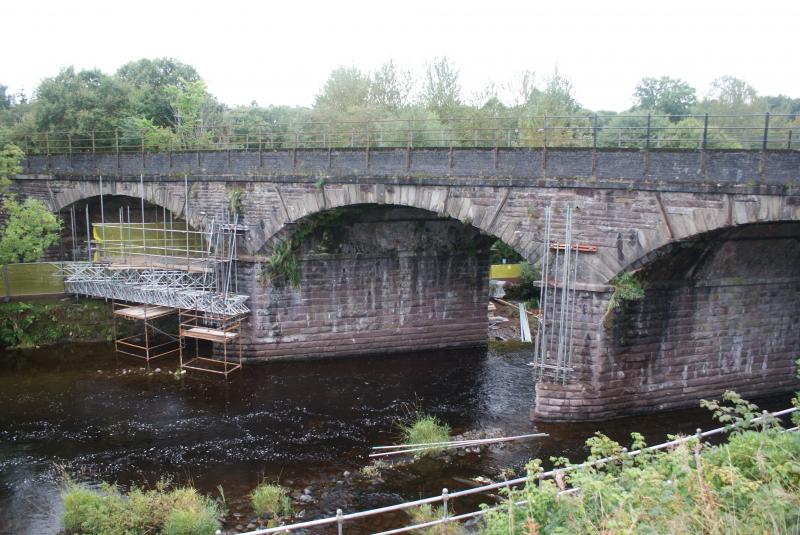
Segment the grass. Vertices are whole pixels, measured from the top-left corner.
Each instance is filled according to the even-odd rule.
[[[410,425],[401,425],[402,441],[406,445],[417,444],[423,444],[448,441],[450,436],[450,427],[433,416],[427,415],[418,415]],[[416,457],[434,456],[447,449],[442,446],[431,446],[414,453]]]
[[[775,421],[765,426],[733,431],[727,443],[715,446],[691,440],[669,451],[649,452],[637,457],[569,473],[562,480],[538,482],[535,477],[541,470],[541,461],[537,460],[528,464],[529,482],[525,487],[508,493],[508,502],[485,516],[482,533],[489,535],[512,533],[540,534],[585,533],[744,535],[757,534],[800,534],[800,433],[783,431]],[[600,434],[586,441],[591,453],[590,460],[621,452],[622,446]],[[643,447],[642,435],[633,434],[633,448]],[[570,495],[558,494],[566,488],[580,489]],[[740,402],[735,408],[737,415],[746,409]]]
[[[418,507],[408,510],[412,524],[420,524],[440,519],[444,516],[442,507],[432,507],[431,504],[425,504]],[[424,528],[414,531],[414,533],[419,533],[425,535],[458,535],[466,532],[459,523],[446,523]]]
[[[79,484],[68,482],[62,494],[64,509],[62,524],[66,534],[114,535],[122,533],[129,535],[159,534],[166,535],[212,535],[220,526],[218,520],[220,509],[212,500],[198,493],[196,489],[189,487],[170,487],[166,481],[160,481],[153,489],[145,490],[134,488],[124,495],[115,485],[103,484],[98,492]]]
[[[272,516],[276,518],[291,514],[291,504],[288,496],[288,492],[282,485],[262,483],[255,488],[251,495],[251,502],[254,512],[259,516]]]

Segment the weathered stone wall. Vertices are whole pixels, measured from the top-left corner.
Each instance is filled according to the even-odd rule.
[[[266,262],[243,263],[240,275],[240,288],[249,294],[252,313],[245,327],[245,356],[256,359],[336,356],[484,346],[487,342],[488,249],[490,242],[473,228],[420,210],[382,207],[363,207],[349,214],[348,220],[325,223],[304,240],[297,254],[301,268],[300,283],[293,287],[281,273],[270,273]]]
[[[598,247],[596,252],[580,254],[578,279],[579,301],[575,331],[575,377],[567,384],[540,383],[535,414],[546,419],[591,419],[695,402],[698,397],[716,395],[724,382],[749,393],[748,385],[773,382],[776,387],[786,386],[792,375],[779,353],[800,349],[792,333],[758,321],[775,316],[788,323],[798,318],[791,281],[758,279],[758,270],[733,277],[695,279],[698,268],[680,270],[673,264],[683,257],[674,247],[706,234],[724,242],[724,229],[749,228],[765,223],[800,221],[800,151],[652,151],[560,149],[556,150],[415,149],[205,153],[180,154],[37,156],[26,161],[27,172],[14,181],[17,192],[43,199],[54,211],[100,193],[99,174],[104,178],[103,194],[140,196],[181,216],[187,203],[189,223],[196,228],[226,207],[229,188],[243,187],[243,222],[250,228],[240,250],[251,256],[269,254],[273,243],[309,216],[340,207],[368,204],[413,207],[452,218],[450,224],[497,236],[535,264],[543,249],[544,213],[552,205],[555,241],[563,239],[565,206],[574,206],[574,234],[580,243]],[[467,283],[481,289],[481,259],[450,250],[445,254],[419,253],[408,244],[400,253],[378,248],[371,264],[366,253],[304,251],[305,290],[260,284],[261,262],[241,266],[242,290],[252,294],[248,354],[271,358],[384,351],[388,349],[439,347],[449,334],[468,345],[485,339],[485,310],[472,320]],[[648,299],[617,317],[613,331],[602,326],[613,279],[622,272],[654,264],[665,250],[673,256],[672,272],[652,273]],[[740,344],[744,352],[771,338],[783,340],[785,347],[769,346],[767,376],[756,377],[732,357],[712,368],[716,356],[709,347],[722,348],[725,358]],[[457,300],[464,316],[456,320],[411,297],[426,284],[434,292],[445,292],[445,281],[456,291],[436,298]],[[714,337],[713,332],[740,332],[742,342]],[[786,260],[781,250],[764,250],[759,257]],[[742,288],[771,287],[763,296]],[[759,355],[752,354],[752,370],[760,367]],[[184,194],[184,172],[188,178],[188,204]],[[377,284],[385,272],[391,285]],[[394,233],[405,237],[407,230],[397,226]],[[409,279],[415,265],[426,267]],[[727,316],[714,311],[727,306]],[[741,299],[749,309],[734,306]],[[721,323],[707,323],[709,314]]]
[[[640,273],[646,288],[644,300],[627,302],[602,325],[603,301],[594,310],[594,326],[579,322],[583,344],[576,339],[580,349],[576,374],[584,380],[568,386],[540,385],[536,414],[546,419],[581,419],[581,415],[598,418],[696,405],[701,398],[712,398],[729,389],[750,397],[786,392],[800,387],[795,375],[800,346],[800,224],[757,225],[718,233],[669,247]],[[587,362],[587,347],[595,344],[594,355]]]

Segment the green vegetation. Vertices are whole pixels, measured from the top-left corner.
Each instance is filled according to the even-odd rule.
[[[161,534],[166,535],[212,535],[219,527],[220,508],[211,500],[199,494],[194,488],[186,487],[171,488],[168,482],[160,481],[152,490],[132,489],[126,494],[121,493],[116,486],[103,484],[98,492],[75,483],[68,483],[62,494],[64,509],[62,521],[65,532],[70,534],[115,535],[123,533],[129,535]]]
[[[438,442],[445,442],[449,440],[451,430],[449,426],[435,417],[427,415],[418,415],[412,423],[407,425],[401,425],[402,440],[404,444],[426,444]],[[414,453],[416,457],[433,456],[438,454],[446,449],[442,446],[431,446]]]
[[[540,290],[539,285],[541,282],[541,273],[539,269],[533,266],[528,261],[522,261],[522,270],[518,284],[506,286],[506,298],[525,302],[526,306],[529,310],[537,309],[539,306]]]
[[[55,302],[16,302],[0,303],[0,347],[15,348],[28,348],[51,344],[66,340],[75,341],[110,340],[113,332],[110,306],[106,303],[94,300],[85,300],[77,301],[66,300]]]
[[[261,517],[266,516],[277,518],[291,514],[291,503],[287,491],[282,485],[262,483],[256,487],[250,496],[252,506],[255,514]]]
[[[259,277],[259,281],[262,286],[266,286],[267,280],[283,279],[296,287],[300,284],[301,267],[298,255],[300,247],[305,240],[313,234],[320,232],[329,234],[337,228],[360,219],[367,212],[373,209],[371,205],[361,206],[343,207],[313,214],[303,219],[288,238],[274,246],[271,255],[267,258],[265,268]]]
[[[800,528],[800,433],[786,432],[773,420],[756,424],[751,421],[758,415],[756,406],[743,401],[734,394],[726,394],[726,399],[733,401],[733,407],[708,401],[723,422],[739,424],[726,444],[714,446],[693,439],[670,450],[647,452],[637,457],[614,461],[577,471],[565,472],[563,477],[539,482],[537,476],[542,470],[539,459],[528,464],[529,480],[523,489],[509,491],[507,503],[486,514],[482,532],[490,535],[512,533],[560,534],[573,533],[734,534],[796,534]],[[623,450],[621,445],[599,433],[587,441],[591,461],[618,454]],[[632,448],[644,447],[642,436],[634,432]],[[568,494],[562,492],[570,488],[579,490]],[[560,459],[559,464],[568,464],[568,460]]]
[[[492,245],[490,249],[490,260],[492,264],[501,264],[505,263],[512,264],[523,262],[524,258],[515,250],[504,242],[498,239]]]
[[[577,102],[571,80],[558,70],[539,76],[529,70],[520,71],[512,80],[488,85],[467,99],[462,95],[460,70],[452,60],[442,56],[427,63],[419,77],[390,60],[371,73],[350,65],[333,68],[311,107],[261,106],[254,102],[247,106],[228,107],[218,102],[194,68],[171,58],[141,59],[122,66],[116,73],[106,74],[96,69],[76,71],[72,66],[41,82],[34,92],[35,98],[7,94],[5,86],[0,85],[0,145],[11,142],[40,151],[85,151],[119,146],[123,150],[177,150],[220,142],[243,148],[287,148],[311,139],[308,135],[327,123],[326,145],[336,146],[362,145],[368,133],[353,126],[359,122],[389,121],[370,133],[370,146],[441,143],[443,136],[455,146],[495,146],[497,128],[513,136],[506,140],[518,146],[542,145],[544,138],[542,115],[548,115],[548,143],[572,146],[592,144],[593,112]],[[639,145],[648,133],[654,147],[696,148],[702,137],[702,122],[681,118],[686,114],[713,114],[708,147],[737,147],[755,142],[742,131],[729,130],[723,135],[713,128],[736,126],[758,129],[763,126],[763,113],[772,112],[772,127],[800,126],[800,98],[781,95],[762,96],[744,80],[726,75],[715,80],[703,98],[683,80],[663,76],[642,78],[634,90],[634,106],[620,113],[600,111],[598,146],[627,146],[635,141]],[[659,114],[646,129],[645,114]],[[414,132],[409,132],[409,120],[418,124]],[[71,138],[56,133],[72,132]],[[256,133],[262,143],[253,140]]]
[[[242,187],[231,187],[226,192],[229,203],[229,206],[232,213],[237,214],[241,217],[244,213],[243,206],[245,191]]]
[[[21,203],[12,197],[6,197],[2,203],[8,217],[5,227],[0,233],[0,264],[5,264],[21,262],[35,262],[41,259],[46,249],[58,241],[61,223],[58,217],[50,212],[42,202],[32,198],[27,199]]]
[[[0,194],[5,193],[11,184],[10,177],[22,171],[20,164],[24,157],[24,152],[18,147],[11,143],[6,143],[0,151]]]
[[[643,299],[645,295],[645,291],[641,283],[632,272],[625,272],[617,277],[612,281],[613,291],[608,304],[606,315],[607,316],[613,311],[618,309],[621,305],[623,301],[634,301]]]
[[[443,518],[443,511],[442,507],[433,507],[429,504],[425,504],[418,507],[408,510],[410,518],[412,524],[421,524],[437,520]],[[420,533],[424,535],[457,535],[466,532],[462,525],[458,523],[447,523],[425,528],[415,531],[415,533]]]

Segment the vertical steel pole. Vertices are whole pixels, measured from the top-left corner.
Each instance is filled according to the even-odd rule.
[[[71,226],[72,250],[72,262],[76,261],[76,247],[77,243],[76,238],[76,226],[75,222],[76,212],[74,203],[70,206]]]
[[[646,137],[646,142],[645,146],[648,151],[650,147],[651,127],[651,115],[649,112],[647,116]]]
[[[597,149],[598,131],[598,117],[596,113],[595,112],[593,119],[593,149]]]
[[[100,198],[101,218],[101,244],[103,256],[105,253],[105,243],[106,239],[105,234],[104,206],[103,183],[102,174],[99,177]]]
[[[702,138],[702,149],[706,151],[707,145],[708,125],[709,115],[710,114],[706,113],[704,115],[704,122]]]
[[[189,259],[189,228],[188,224],[189,218],[189,210],[188,197],[189,193],[188,184],[188,175],[184,175],[185,204],[184,208],[185,224],[185,234],[186,254],[187,270],[189,267],[190,262]]]
[[[766,111],[765,115],[765,119],[763,135],[762,147],[762,151],[767,151],[768,141],[769,125],[770,117],[770,113]]]
[[[343,533],[343,513],[342,509],[337,509],[336,512],[337,525],[337,529],[338,535],[342,535]]]
[[[140,174],[140,186],[141,208],[142,234],[142,253],[146,262],[147,260],[146,234],[145,221],[145,194],[143,178],[143,174]]]
[[[787,150],[789,150],[791,149],[792,139],[792,135],[793,131],[790,129],[788,133],[787,140]]]
[[[89,206],[88,201],[85,206],[86,227],[87,237],[87,261],[90,262],[92,261],[91,250],[91,230],[89,210]]]

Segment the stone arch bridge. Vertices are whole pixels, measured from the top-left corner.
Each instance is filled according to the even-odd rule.
[[[544,420],[587,420],[690,405],[730,387],[749,397],[796,389],[795,360],[800,354],[800,151],[690,151],[603,149],[408,149],[241,151],[173,153],[44,155],[28,157],[13,186],[20,195],[38,197],[56,212],[100,196],[100,176],[104,194],[142,198],[200,225],[228,205],[231,190],[238,190],[246,232],[238,287],[251,295],[245,354],[254,359],[319,357],[486,345],[489,236],[499,238],[535,264],[543,250],[544,213],[551,205],[556,238],[563,230],[566,205],[574,207],[574,235],[578,242],[598,248],[579,256],[574,372],[567,384],[539,382],[533,415]],[[295,286],[266,277],[266,259],[277,244],[302,227],[309,232],[299,251],[302,280]],[[607,313],[616,276],[637,269],[646,287],[646,297]],[[321,212],[346,214],[314,228]]]

